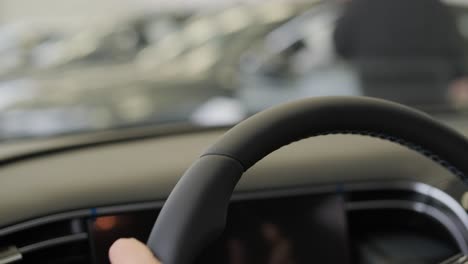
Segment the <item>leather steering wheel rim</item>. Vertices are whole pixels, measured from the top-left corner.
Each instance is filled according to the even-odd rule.
[[[191,263],[207,243],[218,236],[224,228],[228,205],[235,186],[244,172],[264,157],[283,146],[302,139],[318,135],[350,133],[382,138],[405,146],[416,151],[440,164],[468,184],[468,162],[464,156],[468,157],[468,142],[465,137],[423,113],[402,105],[382,100],[362,97],[324,97],[306,99],[274,107],[259,113],[238,124],[227,132],[200,156],[183,175],[167,199],[149,237],[147,244],[156,256],[165,264],[178,264]]]

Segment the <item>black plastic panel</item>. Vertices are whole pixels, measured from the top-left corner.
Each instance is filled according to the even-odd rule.
[[[337,194],[304,196],[284,198],[262,199],[254,201],[233,202],[229,209],[227,227],[222,236],[208,247],[198,259],[197,263],[237,263],[248,264],[253,263],[260,264],[275,263],[282,260],[297,263],[348,263],[349,255],[344,204],[343,198]],[[147,238],[153,224],[156,213],[151,210],[135,213],[101,217],[94,220],[91,226],[94,239],[97,263],[107,263],[107,251],[113,241],[120,237],[127,237],[131,236],[143,241]]]

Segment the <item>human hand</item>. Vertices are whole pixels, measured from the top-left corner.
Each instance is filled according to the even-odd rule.
[[[468,79],[467,77],[463,77],[452,82],[449,86],[449,91],[448,96],[451,104],[457,108],[466,108],[468,105]]]
[[[109,259],[112,264],[133,264],[137,263],[142,264],[161,264],[153,255],[147,246],[139,241],[133,238],[121,238],[114,242],[109,251]]]

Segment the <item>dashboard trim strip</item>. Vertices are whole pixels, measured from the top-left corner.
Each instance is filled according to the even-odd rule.
[[[86,233],[79,233],[77,234],[69,235],[50,239],[32,244],[19,248],[18,250],[21,254],[25,254],[46,248],[69,243],[80,241],[88,239],[88,234]]]
[[[372,182],[348,183],[333,185],[313,186],[297,188],[287,188],[257,191],[238,192],[233,195],[232,201],[240,201],[252,199],[258,199],[275,198],[291,196],[332,193],[349,193],[363,191],[390,190],[401,191],[408,191],[427,196],[438,201],[449,209],[465,228],[464,236],[468,242],[468,217],[465,211],[461,205],[449,195],[438,189],[427,184],[419,182],[397,181],[387,181],[385,182]],[[97,207],[93,215],[90,209],[83,209],[55,214],[37,218],[2,228],[0,228],[0,237],[16,232],[30,228],[54,222],[78,218],[83,218],[93,216],[99,216],[125,212],[153,209],[160,209],[165,202],[160,200],[158,201],[144,202],[120,205]]]
[[[397,200],[378,200],[376,201],[366,201],[348,202],[346,205],[346,209],[351,211],[364,210],[387,209],[399,209],[417,212],[431,217],[432,218],[442,224],[455,240],[459,248],[462,252],[468,250],[468,243],[467,236],[459,232],[459,229],[452,219],[445,214],[440,210],[430,205],[420,202]]]

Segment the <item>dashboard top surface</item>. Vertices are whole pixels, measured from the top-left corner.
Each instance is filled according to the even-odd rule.
[[[76,150],[27,160],[0,167],[0,200],[0,226],[54,213],[78,209],[164,199],[188,166],[197,158],[200,153],[220,136],[224,132],[218,130],[162,137]],[[337,183],[369,181],[403,180],[423,182],[444,190],[449,190],[458,201],[462,192],[453,191],[453,186],[463,186],[461,182],[440,166],[416,153],[396,144],[373,138],[349,135],[332,135],[312,138],[300,141],[287,146],[270,155],[249,170],[240,182],[237,191],[249,191]]]

